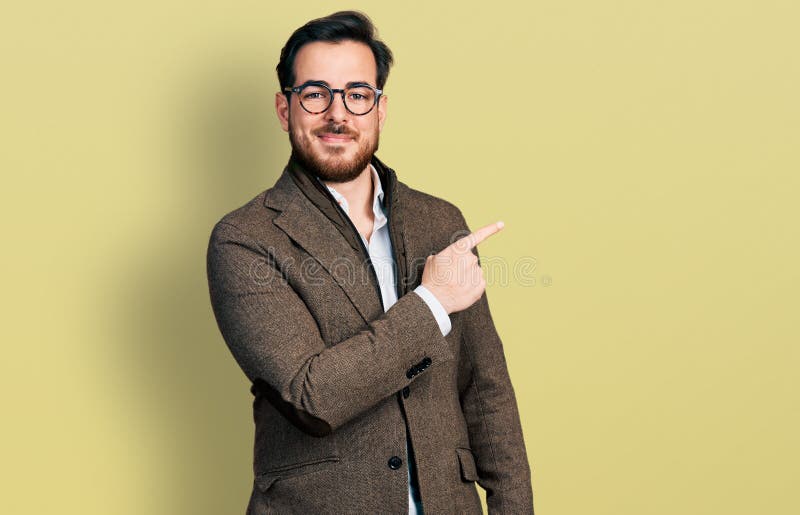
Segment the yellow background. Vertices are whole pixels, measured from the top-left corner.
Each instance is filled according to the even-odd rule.
[[[228,2],[20,2],[2,9],[0,37],[2,154],[3,326],[0,512],[6,514],[243,514],[251,484],[252,428],[249,386],[220,338],[207,297],[205,250],[211,227],[220,217],[273,184],[288,156],[288,142],[272,111],[279,51],[292,30],[308,20],[344,8],[363,8],[397,56],[387,85],[389,115],[379,154],[407,184],[459,204],[473,228],[501,218],[508,227],[480,248],[483,255],[511,263],[535,261],[535,286],[491,284],[489,294],[496,325],[504,340],[533,469],[538,514],[800,514],[798,379],[800,100],[800,9],[796,1],[750,0],[466,2]]]

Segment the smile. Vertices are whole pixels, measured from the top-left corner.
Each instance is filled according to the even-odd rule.
[[[323,142],[330,143],[345,143],[353,141],[352,137],[344,134],[339,134],[325,133],[318,136]]]

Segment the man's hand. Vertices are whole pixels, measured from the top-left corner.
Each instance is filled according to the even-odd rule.
[[[440,252],[427,258],[422,277],[422,285],[432,293],[439,301],[448,314],[466,309],[478,300],[484,292],[486,284],[477,258],[472,249],[490,236],[500,231],[504,226],[503,222],[497,222],[481,228],[453,243]]]

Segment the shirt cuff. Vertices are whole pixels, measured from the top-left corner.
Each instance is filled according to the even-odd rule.
[[[443,336],[447,336],[451,330],[451,322],[447,313],[437,298],[426,288],[421,284],[412,290],[422,298],[431,310],[439,326],[441,332]]]

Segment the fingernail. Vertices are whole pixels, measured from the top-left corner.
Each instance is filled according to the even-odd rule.
[[[501,221],[497,222],[497,224],[498,228],[502,229],[504,226],[504,222],[502,221]]]

